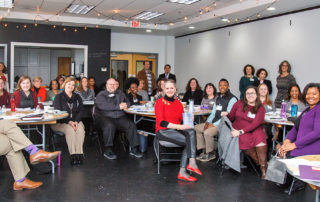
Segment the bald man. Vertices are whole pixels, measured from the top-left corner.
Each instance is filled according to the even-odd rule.
[[[98,126],[102,129],[103,133],[104,143],[105,149],[104,156],[108,159],[113,160],[118,159],[116,155],[113,151],[113,141],[117,130],[125,132],[128,138],[128,140],[132,149],[130,151],[130,155],[140,158],[143,156],[139,149],[139,141],[138,137],[135,123],[129,119],[124,111],[126,109],[131,105],[125,94],[121,90],[117,89],[117,84],[115,79],[111,78],[106,81],[106,90],[102,91],[97,95],[96,99],[96,103],[95,112],[94,116]]]

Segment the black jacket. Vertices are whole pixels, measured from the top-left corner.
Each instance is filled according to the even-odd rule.
[[[169,78],[167,79],[171,79],[175,81],[176,81],[176,76],[173,74],[169,73]],[[163,78],[166,79],[165,74],[165,73],[162,74],[161,75],[160,73],[159,78]]]
[[[200,105],[203,97],[203,91],[201,90],[197,90],[192,94],[191,90],[188,90],[184,95],[183,100],[182,98],[182,102],[187,102],[187,104],[189,104],[189,100],[192,99],[194,100],[194,105]]]
[[[60,110],[63,111],[67,111],[69,115],[68,116],[67,118],[57,121],[60,123],[68,123],[69,121],[73,121],[80,122],[82,117],[81,113],[83,108],[83,105],[81,97],[76,93],[74,93],[73,91],[71,99],[64,91],[61,93],[56,95],[53,103],[54,109]],[[71,110],[70,108],[71,106]]]
[[[138,99],[134,100],[132,93],[129,93],[127,96],[130,102],[130,105],[140,105],[140,101],[142,101],[142,96],[141,96],[137,94],[136,97]]]
[[[270,80],[264,80],[263,83],[267,85],[269,93],[270,94],[272,94],[272,84]],[[254,81],[253,85],[257,87],[260,85],[260,80],[256,80],[258,81]]]

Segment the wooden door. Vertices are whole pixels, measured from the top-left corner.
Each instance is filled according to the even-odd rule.
[[[64,74],[65,75],[70,75],[71,63],[71,57],[58,57],[58,75]]]

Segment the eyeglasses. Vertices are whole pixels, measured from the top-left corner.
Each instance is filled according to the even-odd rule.
[[[246,93],[246,95],[255,95],[257,94],[253,92],[251,93]]]

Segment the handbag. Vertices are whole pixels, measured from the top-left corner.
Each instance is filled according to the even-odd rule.
[[[278,155],[278,151],[275,156],[273,156],[271,160],[268,163],[268,165],[265,179],[276,183],[283,184],[285,183],[285,181],[287,173],[286,165],[282,162],[277,159],[281,159],[276,155]]]

